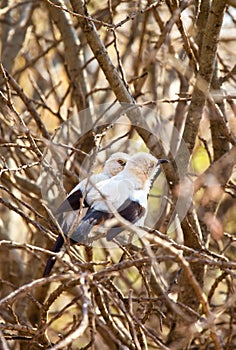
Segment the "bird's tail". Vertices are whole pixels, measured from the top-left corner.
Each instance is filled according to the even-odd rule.
[[[56,258],[54,257],[49,257],[45,268],[44,270],[43,277],[48,277],[56,261]],[[64,239],[60,233],[52,249],[52,252],[56,253],[60,251],[64,243]]]

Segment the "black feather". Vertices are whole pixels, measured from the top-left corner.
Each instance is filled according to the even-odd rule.
[[[138,202],[127,199],[118,210],[118,213],[125,219],[130,222],[134,224],[135,223],[144,215],[146,211],[144,207],[141,206]],[[110,241],[123,231],[124,229],[125,228],[120,225],[116,225],[114,226],[108,230],[106,237],[107,241]]]
[[[71,226],[68,222],[65,215],[61,214],[60,214],[58,219],[58,223],[62,229],[65,235],[69,232]],[[50,256],[47,261],[47,263],[43,273],[43,277],[49,276],[50,273],[56,261],[56,257],[54,257]],[[60,251],[64,243],[64,239],[62,235],[60,234],[59,234],[56,240],[52,249],[51,250],[52,252],[57,253]],[[71,242],[72,244],[74,243],[72,242]]]
[[[69,232],[70,226],[67,221],[66,216],[62,214],[64,213],[81,209],[81,200],[83,196],[81,190],[77,190],[67,197],[61,204],[56,211],[55,215],[56,215],[60,214],[58,219],[58,223],[61,227],[63,232],[66,234]],[[50,273],[56,261],[56,257],[49,257],[43,274],[44,277],[49,276]],[[52,252],[56,253],[60,251],[64,243],[64,241],[63,237],[59,234],[55,243],[52,249]],[[84,206],[88,208],[88,203],[84,200]]]
[[[47,261],[47,262],[46,266],[44,270],[43,277],[48,277],[56,261],[56,258],[54,257],[49,257]],[[59,234],[55,243],[54,244],[53,249],[52,247],[52,252],[56,253],[59,252],[62,247],[64,243],[64,239],[61,234]]]
[[[81,209],[81,200],[83,197],[83,195],[80,189],[74,192],[65,199],[61,204],[56,211],[55,215],[65,212],[75,211]],[[85,199],[83,203],[85,207],[89,207]]]
[[[93,226],[97,225],[103,221],[111,217],[111,214],[106,212],[96,210],[92,209],[89,209],[87,213],[70,237],[70,240],[74,243],[86,243],[88,239],[88,235],[91,230]]]

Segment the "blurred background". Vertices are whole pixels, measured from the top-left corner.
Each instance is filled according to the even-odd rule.
[[[235,169],[236,151],[235,58],[236,46],[235,18],[236,14],[236,1],[199,0],[189,1],[123,1],[117,0],[85,1],[42,0],[38,1],[2,0],[0,4],[1,61],[0,72],[0,276],[0,341],[2,349],[115,349],[235,349],[236,345],[235,292],[236,173]],[[142,151],[170,160],[170,164],[164,166],[149,195],[149,214],[143,234],[126,245],[101,241],[90,247],[66,247],[65,255],[61,254],[49,278],[41,279],[48,254],[59,232],[54,212],[69,191],[87,174],[101,172],[106,158],[118,150],[132,155]]]

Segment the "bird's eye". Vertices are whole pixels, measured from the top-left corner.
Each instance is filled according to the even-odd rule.
[[[122,166],[125,166],[126,164],[126,162],[124,160],[120,159],[118,159],[118,163]]]
[[[148,168],[151,170],[155,167],[155,163],[151,163]]]

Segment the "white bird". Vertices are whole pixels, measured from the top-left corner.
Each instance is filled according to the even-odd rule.
[[[87,178],[86,178],[74,187],[67,197],[61,204],[56,211],[54,215],[60,215],[58,220],[59,224],[62,228],[62,231],[67,234],[75,219],[82,207],[89,207],[91,202],[90,197],[90,192],[95,185],[100,182],[110,178],[116,175],[123,170],[129,158],[128,154],[121,152],[117,152],[110,156],[108,160],[106,161],[102,172],[98,174],[94,174]],[[64,243],[64,237],[60,234],[57,238],[52,249],[53,253],[59,252],[62,247]],[[56,261],[55,257],[49,257],[44,271],[43,276],[48,276],[50,272]]]
[[[153,179],[158,171],[160,164],[168,161],[164,159],[157,159],[150,154],[140,152],[129,159],[123,171],[111,178],[100,182],[89,193],[90,206],[85,216],[77,227],[69,237],[73,243],[86,243],[88,239],[88,235],[93,227],[93,226],[104,223],[105,221],[114,217],[111,207],[115,210],[126,220],[136,225],[143,225],[145,219],[147,214],[147,199]],[[118,224],[109,229],[106,236],[108,241],[112,240],[116,236],[124,229]]]

